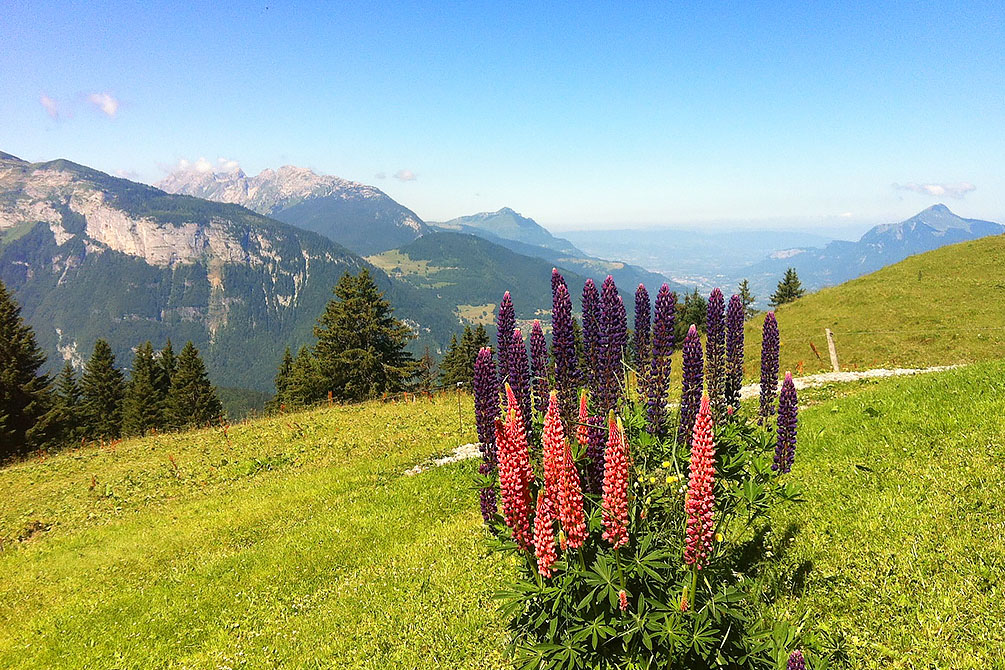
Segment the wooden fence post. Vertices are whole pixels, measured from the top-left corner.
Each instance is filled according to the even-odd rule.
[[[828,345],[829,353],[832,366],[834,372],[840,372],[840,368],[835,343],[833,333],[829,328],[825,328],[825,332]]]

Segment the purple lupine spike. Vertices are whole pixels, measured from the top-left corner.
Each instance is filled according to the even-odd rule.
[[[600,370],[599,343],[600,313],[600,296],[592,279],[587,279],[584,285],[582,296],[584,349],[587,363],[586,382],[592,396],[597,397],[599,393]]]
[[[803,653],[799,650],[794,650],[789,656],[787,663],[786,670],[805,670],[806,667]]]
[[[726,319],[726,371],[725,390],[726,402],[734,411],[739,409],[740,398],[743,376],[744,350],[744,322],[745,310],[741,297],[734,294],[730,299]]]
[[[566,284],[564,278],[561,274],[557,269],[553,267],[552,271],[551,280],[551,285],[553,300],[557,292],[560,285],[565,286]]]
[[[606,415],[610,410],[615,409],[623,393],[623,369],[622,364],[627,335],[627,317],[625,307],[612,277],[608,275],[601,288],[601,315],[599,336],[601,371],[600,387],[597,396],[599,410]]]
[[[499,414],[500,400],[498,378],[492,352],[489,347],[482,347],[476,357],[473,372],[473,385],[477,432],[484,461],[494,466],[496,462],[495,427],[494,423]]]
[[[603,487],[604,464],[607,436],[607,431],[604,425],[604,420],[598,417],[591,417],[586,421],[588,438],[586,453],[588,459],[587,470],[587,479],[589,491],[594,494],[601,495]]]
[[[549,396],[548,389],[548,345],[539,321],[534,319],[530,339],[532,386],[535,410],[542,415],[546,412]]]
[[[515,313],[513,303],[509,291],[506,291],[499,306],[496,318],[499,365],[500,391],[506,380],[509,370],[508,350],[512,339],[512,334],[515,327]]]
[[[680,420],[678,428],[678,444],[685,445],[690,443],[695,420],[701,403],[703,378],[703,359],[701,341],[696,328],[692,323],[684,340],[682,349],[683,357],[683,380],[680,407]]]
[[[641,387],[647,375],[647,370],[650,357],[650,329],[651,307],[649,294],[645,286],[640,283],[637,288],[635,296],[634,342],[636,373]]]
[[[796,390],[791,373],[787,372],[784,379],[779,397],[777,427],[777,440],[775,454],[772,469],[784,474],[790,472],[793,465],[796,445],[798,418],[798,403]]]
[[[724,296],[719,288],[714,288],[710,295],[707,306],[706,327],[706,358],[705,373],[707,390],[713,415],[717,420],[721,418],[725,411],[725,360],[724,356],[725,340],[725,311]]]
[[[759,423],[763,423],[766,419],[775,414],[775,404],[778,381],[779,363],[779,347],[780,343],[778,327],[774,312],[768,312],[763,322],[761,360],[760,395]]]
[[[528,353],[520,328],[516,328],[513,332],[511,343],[509,349],[509,366],[508,381],[518,402],[526,433],[530,436],[532,421]]]
[[[676,294],[671,291],[665,282],[661,287],[656,297],[652,339],[652,355],[646,387],[647,411],[647,425],[651,435],[662,435],[666,428],[666,405],[670,382],[671,360],[674,348],[674,337],[676,317]]]
[[[572,425],[572,420],[576,415],[576,409],[578,386],[578,363],[574,335],[571,297],[563,279],[557,286],[553,301],[552,321],[552,356],[554,363],[556,387],[558,392],[562,416],[567,425]]]
[[[484,522],[489,525],[494,518],[497,511],[497,498],[495,486],[487,486],[479,489],[480,507]],[[479,467],[479,473],[485,475],[494,473],[495,469],[493,465],[484,461]]]

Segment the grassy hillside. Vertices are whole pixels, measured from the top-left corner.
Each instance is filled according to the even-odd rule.
[[[824,327],[834,331],[841,367],[918,366],[975,362],[1000,357],[1005,349],[1005,236],[995,236],[949,246],[912,257],[874,273],[807,296],[778,310],[782,344],[782,368],[795,371],[802,360],[806,373],[830,369]],[[748,378],[758,374],[750,362],[759,358],[761,317],[756,317],[748,324]],[[809,345],[813,343],[823,359],[819,361]]]
[[[463,398],[460,429],[456,397],[388,406],[376,403],[286,415],[219,430],[129,440],[112,449],[88,448],[0,469],[0,602],[0,667],[165,667],[504,668],[504,630],[490,596],[508,571],[498,555],[487,554],[470,477],[477,462],[455,463],[406,478],[402,471],[473,437],[469,399]],[[941,374],[828,387],[803,393],[799,448],[794,473],[806,493],[807,503],[780,512],[769,540],[784,561],[766,604],[782,619],[805,613],[843,648],[839,668],[986,668],[1005,658],[1005,637],[999,623],[1005,615],[1005,507],[1000,496],[1005,487],[1005,429],[1000,421],[1005,393],[1005,362],[991,362]]]
[[[112,449],[89,448],[0,470],[0,539],[0,667],[212,668],[236,667],[437,668],[498,667],[501,639],[487,593],[501,576],[497,558],[485,556],[475,495],[469,488],[470,463],[439,468],[414,477],[401,476],[404,469],[474,438],[468,420],[458,429],[458,402],[452,397],[404,405],[370,404],[284,416],[230,428],[230,433],[203,431],[128,441]],[[470,402],[464,399],[463,417],[470,415]]]

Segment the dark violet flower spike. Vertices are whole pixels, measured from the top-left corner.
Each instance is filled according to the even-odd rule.
[[[634,343],[635,363],[637,376],[640,386],[647,377],[647,370],[650,357],[650,327],[651,311],[650,298],[646,287],[640,283],[637,288],[635,296]]]
[[[562,417],[570,425],[576,414],[576,408],[579,377],[572,312],[572,300],[564,281],[557,283],[553,302],[552,321],[552,356],[554,364],[556,386],[559,396]]]
[[[777,440],[775,454],[772,469],[783,474],[790,472],[794,461],[797,435],[798,415],[798,399],[793,379],[791,373],[787,372],[784,379],[779,397],[777,427]]]
[[[592,396],[597,397],[599,392],[600,374],[599,341],[600,317],[600,296],[592,279],[587,279],[584,285],[582,296],[583,322],[583,337],[584,351],[587,363],[586,378],[585,380]]]
[[[599,417],[589,417],[586,422],[588,427],[588,441],[586,453],[588,459],[587,472],[588,478],[587,487],[590,492],[596,494],[602,493],[604,477],[604,469],[607,434],[603,419]]]
[[[489,347],[482,347],[476,357],[473,373],[473,385],[477,432],[484,461],[494,467],[496,463],[495,428],[494,423],[499,415],[500,399],[498,378],[492,352]]]
[[[535,410],[540,414],[544,414],[547,408],[548,400],[549,375],[548,364],[548,345],[539,321],[534,320],[530,338],[532,386]]]
[[[551,284],[553,299],[557,293],[559,286],[567,286],[563,276],[561,274],[556,268],[552,268]]]
[[[676,314],[676,294],[671,291],[665,282],[661,287],[656,298],[652,337],[652,358],[646,380],[647,421],[648,431],[653,435],[663,435],[666,429],[666,407],[670,381],[671,359],[674,349],[674,337]]]
[[[786,670],[805,670],[806,667],[803,653],[799,650],[794,650],[790,655],[787,662]]]
[[[529,378],[530,378],[527,351],[520,329],[515,329],[512,336],[512,340],[509,349],[509,367],[508,381],[518,402],[524,425],[524,430],[530,435],[532,422],[531,411],[531,400]]]
[[[497,511],[497,498],[495,486],[482,487],[479,491],[480,507],[484,523],[491,524]],[[495,470],[494,466],[484,461],[479,467],[479,473],[483,475],[493,474]]]
[[[612,277],[609,275],[604,281],[601,292],[601,313],[599,341],[601,377],[598,392],[596,396],[598,409],[605,414],[616,407],[623,394],[623,359],[627,338],[627,317],[625,307]]]
[[[702,396],[703,374],[703,357],[700,337],[694,324],[692,323],[684,340],[682,351],[683,355],[683,378],[680,408],[680,421],[678,427],[678,444],[685,446],[689,444],[696,416],[700,406]]]
[[[725,392],[727,405],[735,410],[739,409],[740,395],[743,377],[744,349],[744,308],[742,300],[738,295],[733,295],[729,302],[726,319],[726,369]]]
[[[768,312],[764,319],[762,335],[759,423],[761,423],[775,413],[775,402],[778,382],[780,341],[777,323],[774,312]]]
[[[705,372],[707,388],[713,415],[717,420],[724,416],[726,403],[725,398],[725,307],[723,294],[719,288],[715,288],[710,294],[707,307],[706,326],[706,363]]]
[[[513,303],[509,291],[506,291],[499,306],[496,318],[500,382],[500,387],[506,380],[509,370],[508,350],[512,339],[512,334],[515,327],[515,313]]]

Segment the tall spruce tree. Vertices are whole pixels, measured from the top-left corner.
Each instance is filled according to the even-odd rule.
[[[439,385],[446,387],[453,387],[468,380],[465,373],[467,351],[461,345],[457,338],[456,334],[452,334],[450,343],[440,365]],[[470,326],[466,331],[470,334]]]
[[[699,331],[704,331],[705,323],[707,316],[707,299],[699,293],[696,287],[692,292],[685,295],[683,304],[680,310],[676,325],[676,334],[675,341],[682,342],[691,324],[696,326]]]
[[[288,380],[281,396],[277,397],[278,404],[290,407],[299,407],[326,399],[327,389],[319,367],[317,359],[305,345],[298,352],[297,356],[293,359]]]
[[[751,318],[755,312],[753,306],[755,299],[750,289],[748,279],[743,279],[738,286],[738,294],[741,300],[744,310],[744,320]]]
[[[294,360],[291,352],[291,348],[287,346],[281,363],[274,379],[274,384],[276,392],[276,398],[283,398],[290,383],[293,367]]]
[[[163,406],[158,386],[161,369],[154,355],[154,350],[151,342],[147,341],[136,350],[130,378],[123,401],[123,434],[143,436],[154,429],[160,428],[163,424],[162,414]]]
[[[772,295],[770,301],[770,306],[775,307],[792,302],[803,296],[805,292],[797,275],[795,268],[788,268],[782,280],[780,280],[775,291]]]
[[[435,361],[430,351],[429,347],[425,347],[423,356],[418,360],[413,387],[417,392],[430,392],[433,388],[436,381],[436,366]]]
[[[166,401],[167,395],[170,389],[171,381],[177,366],[177,360],[173,350],[172,344],[169,338],[164,347],[159,354],[157,360],[158,365],[156,383],[162,402]]]
[[[181,429],[192,426],[199,426],[218,421],[222,414],[222,406],[215,388],[211,383],[206,372],[205,366],[195,346],[190,340],[184,347],[177,360],[177,365],[171,383],[166,406],[167,417],[169,426],[176,429]]]
[[[115,365],[115,359],[110,347],[105,339],[98,339],[95,344],[93,354],[87,363],[80,383],[87,436],[91,438],[110,440],[121,436],[122,418],[122,405],[125,387],[123,374]]]
[[[404,347],[413,336],[407,325],[393,317],[393,308],[378,289],[366,268],[357,275],[344,274],[334,289],[335,299],[329,301],[314,330],[318,340],[315,350],[319,370],[326,388],[340,401],[358,401],[384,393],[403,390],[415,371],[416,363]]]
[[[43,428],[49,424],[44,420],[51,410],[50,379],[39,371],[46,357],[36,343],[33,331],[20,317],[20,307],[0,281],[0,460],[23,453],[31,448],[40,446],[45,437]]]
[[[83,412],[81,391],[77,380],[75,368],[67,361],[56,379],[53,400],[59,435],[58,441],[64,444],[77,444],[85,435],[86,431],[85,426],[86,420]]]

